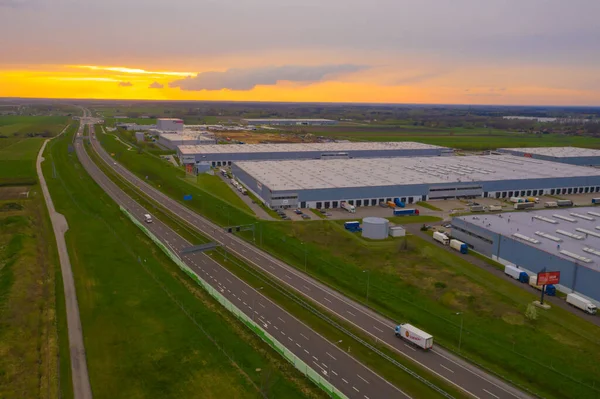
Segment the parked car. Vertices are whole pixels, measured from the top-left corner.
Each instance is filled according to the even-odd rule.
[[[304,213],[299,209],[295,209],[294,211],[297,215],[301,215]]]
[[[320,209],[320,213],[322,214],[326,214],[327,212],[327,210],[325,209]]]
[[[301,217],[304,219],[311,219],[311,218],[310,216],[306,214],[302,214]]]

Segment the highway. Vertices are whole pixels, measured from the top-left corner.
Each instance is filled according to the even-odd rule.
[[[476,398],[498,399],[531,398],[529,395],[461,359],[443,348],[435,347],[432,351],[424,352],[395,337],[393,330],[398,323],[385,318],[361,304],[348,298],[248,243],[202,217],[178,202],[155,189],[113,159],[101,146],[97,140],[91,140],[93,148],[109,166],[130,183],[199,232],[211,238],[253,266],[270,275],[293,290],[317,303],[372,337],[383,343]]]
[[[319,373],[323,380],[328,381],[349,398],[373,399],[378,398],[410,398],[410,396],[388,382],[355,359],[339,347],[339,343],[332,343],[317,333],[231,273],[216,262],[207,253],[195,252],[182,255],[180,251],[193,245],[155,217],[153,223],[146,223],[146,227],[167,246],[175,251],[178,255],[196,274],[213,287],[249,317],[259,324],[298,358]],[[88,173],[113,200],[128,211],[144,224],[144,215],[150,213],[126,194],[105,175],[93,162],[83,147],[83,137],[76,136],[74,142],[76,154]]]

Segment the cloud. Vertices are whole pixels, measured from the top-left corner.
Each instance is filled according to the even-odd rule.
[[[418,74],[410,76],[401,77],[396,79],[391,83],[394,85],[401,86],[410,84],[419,83],[439,77],[444,75],[448,73],[448,71],[433,71],[435,72],[430,72]]]
[[[134,85],[130,82],[126,82],[122,81],[117,84],[121,87],[130,87]]]
[[[15,8],[21,8],[26,7],[32,3],[34,1],[30,0],[0,0],[0,8],[2,7]]]
[[[332,79],[339,75],[364,70],[370,68],[366,66],[347,64],[339,65],[303,66],[288,65],[284,66],[272,66],[242,69],[229,69],[223,72],[211,71],[199,73],[194,77],[189,77],[171,82],[169,86],[173,88],[178,87],[182,90],[196,91],[205,90],[219,90],[223,89],[236,90],[250,90],[259,85],[274,85],[281,81],[304,82],[312,82],[328,80]]]
[[[164,88],[164,85],[156,81],[151,84],[150,84],[148,88],[153,89],[160,89]]]

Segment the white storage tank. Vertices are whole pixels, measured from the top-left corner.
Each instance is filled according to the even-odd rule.
[[[389,235],[392,237],[402,237],[406,235],[406,230],[401,226],[390,226],[389,229]]]
[[[384,239],[388,237],[389,227],[389,222],[387,219],[378,217],[365,217],[362,222],[362,236],[366,238],[375,239]]]

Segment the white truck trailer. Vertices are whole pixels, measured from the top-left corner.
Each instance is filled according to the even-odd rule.
[[[443,244],[444,245],[449,245],[450,241],[449,237],[448,237],[444,234],[440,232],[434,232],[433,235],[433,239]]]
[[[558,206],[557,202],[554,201],[544,202],[544,207],[549,208],[558,207]]]
[[[489,207],[489,211],[491,212],[502,211],[502,206],[500,205],[490,205]]]
[[[596,314],[598,308],[589,300],[573,293],[569,293],[566,298],[566,302],[571,305],[580,309],[589,314]]]
[[[356,209],[354,205],[350,205],[350,204],[344,201],[340,203],[340,205],[342,209],[344,209],[349,212],[351,213],[355,213],[356,211]]]
[[[395,336],[404,339],[427,351],[433,347],[433,336],[409,324],[406,323],[398,325],[395,329]]]

